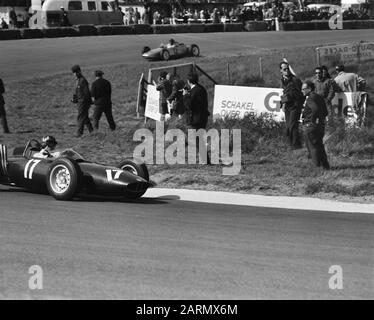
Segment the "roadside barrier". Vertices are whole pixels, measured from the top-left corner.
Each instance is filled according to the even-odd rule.
[[[247,21],[243,27],[243,23],[219,23],[215,24],[209,23],[199,23],[168,25],[156,25],[142,24],[126,26],[122,25],[79,25],[72,27],[59,27],[44,29],[16,29],[0,30],[0,40],[10,40],[23,39],[44,38],[69,37],[84,36],[107,35],[149,34],[199,33],[210,32],[230,32],[253,31],[267,31],[268,26],[266,21]],[[315,20],[316,21],[285,22],[279,22],[279,31],[319,30],[328,30],[329,26],[328,21]],[[343,29],[374,29],[374,20],[350,20],[348,21],[343,21]]]

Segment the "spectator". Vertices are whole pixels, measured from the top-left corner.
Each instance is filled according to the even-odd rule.
[[[339,74],[335,77],[334,82],[336,83],[338,91],[343,92],[351,92],[364,91],[365,89],[366,81],[361,77],[355,73],[349,73],[345,72],[345,68],[344,65],[335,66],[338,73]]]
[[[327,115],[326,111],[327,111],[324,100],[321,96],[314,92],[314,85],[312,81],[307,81],[302,84],[302,90],[303,94],[306,98],[304,104],[304,109],[302,117],[303,121],[303,130],[306,146],[308,150],[309,156],[312,160],[313,164],[318,167],[322,166],[326,170],[330,169],[330,166],[328,162],[327,155],[324,146],[323,141],[325,121],[324,120]]]
[[[183,99],[187,114],[187,125],[191,128],[197,130],[202,129],[206,129],[208,118],[210,114],[208,110],[208,97],[206,89],[198,83],[198,76],[196,73],[188,74],[187,83],[190,89],[189,90],[185,89],[183,91]],[[203,149],[199,148],[200,159],[207,159],[207,164],[210,164],[210,160],[206,149],[206,145],[202,144]]]
[[[289,140],[289,143],[293,150],[301,148],[301,143],[299,133],[299,121],[303,103],[304,99],[301,90],[302,81],[292,74],[290,70],[289,64],[285,62],[280,62],[281,78],[281,85],[283,89],[283,94],[281,97],[281,107],[285,113],[286,127],[286,134]]]
[[[160,112],[163,116],[164,118],[166,113],[168,113],[167,98],[171,95],[172,89],[172,85],[169,79],[167,79],[167,72],[165,71],[161,71],[156,88],[157,91],[160,91]]]
[[[3,128],[3,132],[6,134],[10,133],[8,126],[7,120],[6,116],[5,103],[3,96],[3,95],[5,92],[5,90],[3,82],[1,78],[0,79],[0,122]]]
[[[60,23],[61,27],[64,27],[71,26],[70,22],[68,18],[68,15],[64,8],[64,7],[61,6],[60,9],[61,9],[60,16]]]
[[[29,26],[29,21],[30,15],[29,17],[28,9],[26,8],[24,8],[24,11],[22,13],[23,24],[23,28],[28,28]]]
[[[134,18],[134,24],[139,24],[139,22],[141,18],[140,14],[137,7],[136,9],[135,7]]]
[[[83,76],[79,65],[74,65],[71,69],[72,73],[76,75],[76,86],[75,93],[73,97],[73,102],[77,103],[78,109],[78,116],[77,120],[78,124],[78,128],[75,137],[80,138],[83,134],[85,124],[86,125],[90,133],[93,131],[93,128],[90,120],[88,114],[90,106],[92,103],[90,92],[87,80]]]
[[[167,100],[171,107],[169,108],[172,110],[171,115],[179,116],[177,117],[181,118],[184,113],[183,93],[183,89],[185,85],[184,81],[179,79],[175,79],[172,83],[172,91],[169,97],[167,97]]]
[[[1,25],[0,23],[1,29],[8,29],[9,27],[5,20],[3,19],[5,18],[1,18]]]
[[[107,80],[102,77],[104,73],[100,70],[96,70],[95,73],[96,80],[92,83],[91,90],[91,95],[94,100],[95,107],[93,117],[93,125],[94,129],[99,130],[99,122],[102,115],[104,113],[108,122],[110,128],[113,132],[116,127],[113,117],[112,112],[112,103],[111,96],[112,92],[111,83]]]
[[[332,108],[332,99],[334,98],[335,94],[334,86],[333,82],[331,78],[327,76],[329,72],[324,71],[324,68],[327,70],[327,68],[325,67],[316,67],[315,70],[315,78],[313,82],[315,89],[314,91],[323,98],[329,114],[329,122],[332,123],[333,121],[333,116],[334,112]]]
[[[14,29],[18,27],[17,20],[17,16],[15,10],[15,9],[13,6],[12,8],[9,12],[9,15],[10,23],[13,29]]]

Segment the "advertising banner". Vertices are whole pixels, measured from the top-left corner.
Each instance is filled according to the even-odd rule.
[[[241,86],[215,85],[214,94],[213,117],[214,119],[226,117],[236,117],[241,118],[248,114],[258,114],[270,112],[274,115],[274,119],[280,121],[284,120],[284,114],[280,107],[280,97],[282,94],[283,89],[275,88],[247,87]]]
[[[342,62],[356,60],[364,61],[365,60],[374,59],[374,42],[357,42],[359,43],[343,44],[336,45],[330,46],[326,46],[317,48],[317,52],[318,58],[321,64],[323,59],[323,63],[330,61],[334,62],[338,60]]]
[[[155,119],[153,120],[160,121],[161,119],[161,112],[160,114],[159,106],[160,92],[156,90],[156,86],[152,85],[148,85],[147,88],[147,96],[145,110],[145,117],[148,118]]]

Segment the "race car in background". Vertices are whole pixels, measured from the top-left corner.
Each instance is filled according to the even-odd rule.
[[[33,139],[28,141],[25,147],[14,148],[11,156],[8,158],[7,146],[0,144],[0,184],[22,188],[31,192],[49,194],[58,200],[71,200],[80,194],[90,194],[108,196],[121,196],[131,199],[136,199],[142,196],[152,184],[149,180],[149,174],[145,164],[133,159],[125,159],[117,166],[104,165],[85,160],[80,154],[72,149],[67,149],[63,150],[58,158],[51,157],[45,158],[38,158],[33,156],[42,149],[39,142]]]
[[[183,57],[190,56],[196,57],[200,55],[200,49],[196,44],[192,44],[188,46],[183,43],[179,43],[174,41],[168,42],[170,43],[166,44],[161,44],[158,48],[152,49],[149,47],[145,46],[142,51],[142,57],[148,60],[162,60],[166,61],[170,59],[174,59]]]

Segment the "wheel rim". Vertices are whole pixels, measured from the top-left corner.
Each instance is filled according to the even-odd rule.
[[[197,47],[193,47],[192,50],[192,52],[194,56],[198,56],[199,54],[199,49]]]
[[[133,174],[138,176],[138,173],[135,167],[131,165],[125,165],[121,167],[122,170],[130,172]]]
[[[52,170],[50,176],[50,185],[53,191],[58,194],[62,194],[67,191],[71,183],[71,175],[69,169],[64,165],[56,165]]]
[[[168,60],[169,58],[169,54],[166,50],[163,54],[163,56],[164,60]]]

